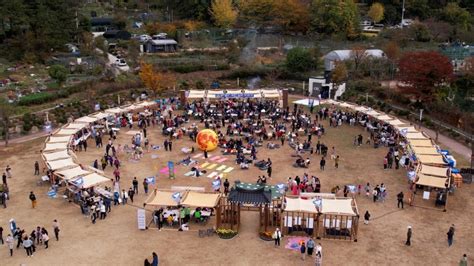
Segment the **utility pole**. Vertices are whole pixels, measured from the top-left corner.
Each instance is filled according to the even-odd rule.
[[[402,4],[402,8],[401,23],[401,28],[403,28],[404,17],[405,7],[405,0],[403,0]]]
[[[421,131],[422,119],[423,111],[425,110],[421,109],[420,108],[419,121],[419,128]]]

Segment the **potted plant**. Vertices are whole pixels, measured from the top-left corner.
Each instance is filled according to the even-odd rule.
[[[265,241],[271,241],[273,240],[272,235],[273,235],[272,232],[266,231],[263,231],[259,232],[259,235],[260,239],[261,239]]]
[[[224,239],[231,239],[235,237],[238,233],[238,232],[231,229],[228,229],[220,228],[216,230],[217,235],[221,238]]]

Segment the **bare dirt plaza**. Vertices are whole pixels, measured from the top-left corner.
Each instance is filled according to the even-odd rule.
[[[52,221],[57,218],[61,225],[60,241],[56,242],[52,237],[49,250],[40,245],[33,258],[27,257],[23,248],[14,249],[14,256],[10,257],[6,245],[0,246],[0,265],[142,265],[145,258],[151,258],[151,252],[159,254],[160,265],[314,265],[314,258],[308,257],[302,262],[299,252],[285,249],[285,236],[281,247],[275,248],[273,242],[264,242],[258,238],[258,212],[242,212],[241,225],[238,236],[230,240],[222,240],[216,236],[200,238],[191,224],[191,231],[164,230],[159,231],[152,224],[150,229],[143,231],[137,230],[137,208],[141,207],[146,198],[141,183],[145,177],[155,175],[170,160],[177,162],[185,157],[180,148],[191,147],[194,143],[187,137],[173,141],[173,151],[151,150],[137,163],[129,161],[121,154],[121,187],[127,190],[131,185],[134,175],[140,180],[139,191],[134,203],[123,206],[112,206],[112,210],[105,220],[98,220],[96,224],[92,224],[90,218],[82,216],[78,206],[61,198],[52,199],[47,197],[48,185],[37,186],[38,176],[33,176],[35,160],[43,166],[40,154],[44,138],[0,148],[1,166],[11,165],[13,177],[8,180],[11,198],[6,209],[0,209],[0,224],[4,229],[3,238],[9,233],[8,220],[13,217],[20,227],[30,232],[39,225],[52,231]],[[408,192],[406,169],[383,169],[383,158],[387,151],[385,147],[375,149],[370,145],[355,147],[353,143],[354,136],[362,134],[365,139],[368,135],[361,126],[350,126],[346,124],[336,128],[329,127],[327,120],[322,122],[327,131],[320,140],[329,147],[335,146],[341,158],[339,169],[335,169],[333,160],[328,159],[325,172],[319,169],[320,155],[303,154],[312,160],[309,169],[293,168],[294,157],[289,156],[295,152],[286,144],[280,149],[270,150],[264,147],[258,149],[258,160],[271,158],[273,162],[273,178],[268,180],[269,184],[285,183],[289,177],[302,176],[305,171],[321,179],[321,192],[330,192],[331,188],[337,185],[370,183],[372,185],[385,183],[388,195],[385,202],[374,202],[363,194],[355,196],[361,217],[368,209],[372,216],[369,226],[359,222],[358,242],[335,240],[315,240],[323,246],[323,264],[328,265],[456,265],[463,254],[468,254],[471,264],[474,256],[473,222],[474,218],[473,185],[464,185],[449,197],[447,213],[434,208],[434,199],[423,200],[418,193],[414,207],[405,204],[405,209],[398,209],[396,195],[401,191]],[[197,178],[184,176],[190,167],[176,165],[176,179],[171,180],[164,174],[158,174],[157,183],[149,189],[168,189],[173,185],[206,187],[206,191],[212,191],[211,180],[205,176]],[[255,183],[258,176],[266,173],[251,165],[249,170],[236,169],[227,176],[232,185],[235,180]],[[90,139],[87,152],[75,152],[80,163],[90,165],[103,154],[104,148],[97,149]],[[161,126],[147,128],[150,144],[162,145],[165,138],[160,132]],[[446,233],[451,224],[455,224],[456,230],[453,246],[448,248]],[[115,142],[123,145],[130,143],[130,136],[124,133],[129,129],[122,129]],[[412,247],[404,246],[408,224],[413,227]],[[38,198],[38,207],[32,210],[28,194],[33,190]],[[467,160],[457,155],[458,165],[467,166]],[[109,167],[104,172],[111,178],[113,169]],[[225,165],[235,165],[232,155]],[[220,154],[220,148],[209,154]],[[147,212],[147,220],[151,220],[151,213]],[[159,155],[153,160],[151,154]],[[109,136],[104,136],[105,143]]]

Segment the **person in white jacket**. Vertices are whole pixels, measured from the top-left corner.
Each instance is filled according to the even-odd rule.
[[[10,235],[12,234],[8,234],[6,238],[6,241],[5,241],[10,251],[10,256],[13,256],[13,250],[14,242],[14,238]]]

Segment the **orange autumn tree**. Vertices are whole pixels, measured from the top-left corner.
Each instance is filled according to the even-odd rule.
[[[172,88],[175,83],[175,77],[171,73],[155,71],[152,65],[147,63],[142,62],[141,64],[140,71],[139,75],[144,85],[148,88],[154,92],[155,96],[160,95],[163,91],[167,89]]]

